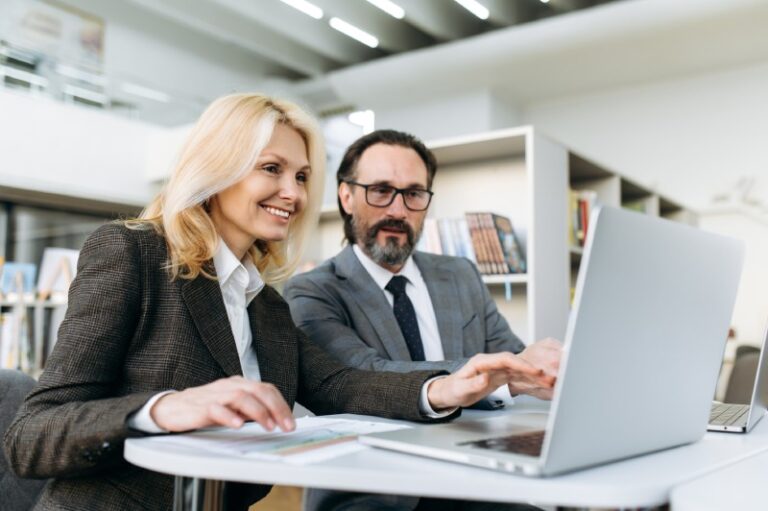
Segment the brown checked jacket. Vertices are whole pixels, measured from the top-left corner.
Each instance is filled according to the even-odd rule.
[[[173,478],[128,464],[122,457],[123,440],[143,434],[126,426],[127,417],[142,407],[156,392],[170,389],[181,390],[242,372],[218,282],[204,277],[171,280],[165,268],[169,256],[164,238],[151,230],[132,230],[115,223],[103,226],[90,236],[80,254],[77,276],[70,289],[68,309],[54,349],[36,388],[30,393],[5,437],[5,450],[12,468],[22,477],[51,478],[36,508],[44,510],[162,510],[171,509]],[[346,367],[313,344],[295,327],[285,301],[268,285],[247,307],[262,380],[276,385],[290,406],[297,401],[318,414],[348,412],[423,421],[417,403],[423,382],[440,372],[422,371],[407,374],[363,371]],[[269,485],[238,485],[241,502],[254,502],[269,492]]]

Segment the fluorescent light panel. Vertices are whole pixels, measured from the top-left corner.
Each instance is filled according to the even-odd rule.
[[[404,9],[400,6],[389,0],[366,0],[371,4],[393,17],[397,19],[401,19],[404,17],[405,13]]]
[[[280,0],[284,3],[296,9],[313,18],[317,19],[321,19],[323,16],[323,10],[319,7],[305,0]]]
[[[330,26],[336,30],[372,48],[376,48],[379,43],[378,39],[374,36],[351,24],[337,17],[333,17],[329,21]]]
[[[470,12],[477,17],[484,20],[489,18],[489,11],[486,7],[481,4],[476,0],[454,0],[459,4]]]

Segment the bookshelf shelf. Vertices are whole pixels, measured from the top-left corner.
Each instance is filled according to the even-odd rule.
[[[594,192],[597,203],[617,207],[629,202],[642,199],[644,212],[690,223],[695,223],[695,215],[680,205],[578,154],[542,135],[529,125],[484,133],[448,138],[427,143],[437,158],[438,169],[433,188],[435,194],[428,217],[438,219],[462,218],[466,212],[492,212],[510,218],[527,264],[527,273],[482,276],[499,308],[517,335],[527,343],[548,336],[563,339],[570,307],[571,291],[584,250],[569,241],[569,190]],[[334,204],[324,207],[308,256],[311,260],[322,261],[336,254],[342,247],[342,222]]]
[[[506,275],[483,275],[482,278],[483,282],[487,285],[502,285],[506,284],[519,285],[525,285],[528,281],[528,274],[508,274]]]

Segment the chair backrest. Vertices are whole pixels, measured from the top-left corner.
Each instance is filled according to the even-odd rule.
[[[32,508],[37,501],[43,486],[48,482],[44,480],[20,479],[11,471],[3,449],[0,449],[0,496],[2,496],[2,509],[9,511],[26,511]],[[19,371],[4,369],[0,369],[0,441],[13,420],[26,395],[32,390],[36,383],[33,378]]]
[[[728,382],[723,402],[737,404],[750,404],[752,396],[759,358],[760,351],[756,350],[737,356],[731,373]]]

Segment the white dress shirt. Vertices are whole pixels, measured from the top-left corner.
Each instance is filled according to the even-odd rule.
[[[393,276],[397,275],[405,277],[408,282],[405,288],[405,293],[412,302],[416,316],[426,361],[444,361],[444,354],[433,304],[426,283],[412,257],[408,258],[400,271],[396,274],[380,266],[369,257],[356,243],[352,249],[360,262],[383,292],[390,305],[394,306],[394,295],[385,288]]]
[[[390,305],[394,306],[394,295],[385,288],[393,276],[398,275],[405,277],[408,281],[405,290],[406,294],[411,301],[415,310],[426,361],[441,361],[445,359],[433,305],[425,282],[411,255],[397,274],[393,273],[374,262],[358,245],[353,244],[353,251],[362,265],[385,295]],[[419,406],[423,413],[432,418],[438,418],[447,416],[454,412],[456,408],[438,412],[434,411],[429,404],[427,389],[432,382],[446,376],[438,376],[427,381],[421,391]]]

